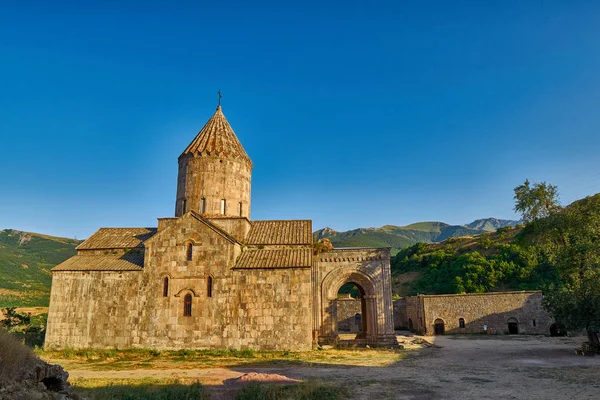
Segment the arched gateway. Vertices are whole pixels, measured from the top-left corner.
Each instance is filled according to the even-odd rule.
[[[313,300],[314,332],[315,340],[322,344],[335,344],[338,339],[337,296],[340,287],[348,282],[356,285],[360,292],[362,328],[356,338],[359,343],[384,346],[397,344],[393,326],[393,308],[391,292],[390,259],[389,249],[353,248],[349,249],[336,249],[315,256],[313,274]]]

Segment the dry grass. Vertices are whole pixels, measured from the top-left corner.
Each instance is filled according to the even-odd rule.
[[[82,368],[96,370],[159,369],[174,367],[181,369],[194,368],[212,368],[238,366],[308,366],[312,364],[327,365],[378,366],[387,366],[400,360],[406,356],[406,352],[399,350],[377,349],[343,350],[339,349],[309,351],[305,352],[234,350],[193,350],[161,351],[153,349],[129,349],[125,350],[103,349],[64,349],[59,351],[45,350],[37,350],[38,355],[46,361],[60,364],[68,368]]]
[[[29,370],[36,359],[35,355],[29,347],[25,346],[12,335],[0,327],[0,381],[14,381],[19,379]]]

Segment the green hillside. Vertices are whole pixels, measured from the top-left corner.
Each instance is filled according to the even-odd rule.
[[[479,293],[494,291],[542,289],[552,284],[559,284],[557,259],[553,254],[562,246],[568,251],[573,251],[563,243],[569,242],[567,237],[549,247],[543,244],[550,235],[565,229],[558,218],[549,218],[537,220],[527,225],[505,226],[493,232],[485,232],[475,236],[453,237],[439,243],[418,243],[400,251],[391,260],[392,277],[394,293],[402,295],[430,294]],[[582,219],[589,219],[594,215],[600,215],[600,194],[574,202],[564,209]],[[590,252],[590,246],[600,255],[600,229],[595,237],[591,237],[586,249]],[[462,232],[459,228],[456,232]]]
[[[7,229],[0,231],[0,307],[19,306],[48,306],[51,281],[50,269],[54,266],[75,254],[75,248],[81,241]]]
[[[517,221],[503,220],[488,218],[475,221],[468,225],[451,225],[441,222],[420,222],[404,226],[385,225],[379,228],[363,228],[342,232],[338,232],[330,228],[325,228],[317,231],[313,234],[315,241],[326,237],[337,247],[391,247],[393,255],[402,249],[420,242],[430,243],[443,241],[449,238],[475,235],[504,226],[516,225]],[[479,228],[469,228],[473,224]]]

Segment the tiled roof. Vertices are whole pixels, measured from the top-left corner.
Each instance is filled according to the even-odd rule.
[[[308,267],[312,267],[312,250],[308,248],[300,248],[296,249],[247,249],[240,255],[234,268],[241,269],[252,269],[263,268],[267,269]]]
[[[131,252],[123,255],[118,254],[96,255],[79,254],[72,257],[51,269],[53,271],[129,271],[142,270],[144,263],[144,256],[143,252]]]
[[[78,246],[76,250],[105,249],[130,248],[143,247],[143,242],[147,240],[157,232],[157,228],[100,228],[97,232]]]
[[[293,244],[300,245],[312,245],[312,220],[271,220],[269,221],[253,221],[251,229],[245,242],[250,245],[289,245]]]
[[[221,106],[218,106],[216,111],[197,135],[180,156],[188,154],[194,155],[198,154],[205,155],[219,155],[230,156],[243,159],[251,164],[251,161],[227,120],[222,111]]]

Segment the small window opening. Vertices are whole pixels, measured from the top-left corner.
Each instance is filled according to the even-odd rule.
[[[168,277],[165,277],[163,281],[163,295],[164,297],[168,297],[169,285],[169,281]]]
[[[464,318],[459,318],[459,328],[465,328],[465,322]]]
[[[212,297],[213,282],[213,278],[209,276],[207,279],[207,297]]]
[[[182,209],[182,213],[185,214],[187,210],[187,200],[185,199],[183,200]]]
[[[187,248],[187,253],[186,255],[187,261],[192,261],[193,251],[193,245],[190,243],[188,243]]]
[[[242,202],[239,202],[239,216],[241,217],[243,214],[243,206]]]
[[[184,316],[191,316],[192,314],[192,298],[191,294],[186,294],[184,298]]]
[[[537,320],[533,319],[533,327],[536,327],[536,321]]]
[[[223,199],[221,201],[221,214],[225,214],[226,212],[226,201],[227,200]]]
[[[200,213],[202,214],[206,213],[206,200],[203,196],[200,201]]]

